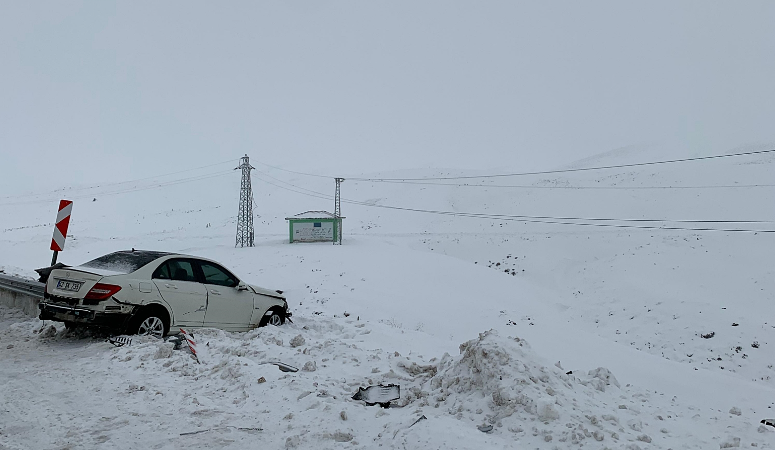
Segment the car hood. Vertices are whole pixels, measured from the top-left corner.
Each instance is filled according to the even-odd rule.
[[[263,295],[284,300],[286,300],[285,297],[275,291],[263,288],[253,285],[249,285],[250,287],[256,294]]]

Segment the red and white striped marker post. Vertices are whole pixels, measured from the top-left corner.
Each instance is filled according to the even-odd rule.
[[[68,200],[61,200],[59,206],[58,212],[56,220],[51,245],[50,249],[54,251],[51,266],[55,265],[57,260],[58,252],[63,250],[65,242],[72,209],[73,202]]]
[[[199,363],[200,363],[197,353],[196,348],[196,344],[194,339],[193,336],[188,333],[182,328],[180,328],[180,331],[183,335],[186,341],[191,352],[195,358],[198,364]]]

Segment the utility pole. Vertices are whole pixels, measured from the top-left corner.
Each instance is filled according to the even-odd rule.
[[[342,231],[341,208],[340,186],[344,179],[345,178],[335,178],[336,187],[335,192],[335,205],[334,212],[337,234],[334,238],[334,245],[341,245],[342,241]]]
[[[241,169],[242,173],[239,208],[237,223],[236,246],[245,247],[254,247],[254,242],[253,211],[252,209],[253,201],[253,197],[251,183],[251,172],[254,168],[249,163],[249,158],[247,154],[240,160],[240,165],[235,170]]]

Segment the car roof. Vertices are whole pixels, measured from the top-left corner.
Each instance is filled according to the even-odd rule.
[[[165,256],[176,255],[175,253],[165,252],[160,251],[142,250],[130,249],[132,250],[122,250],[111,253],[110,255],[123,256],[131,257],[150,262]]]
[[[114,252],[117,253],[128,253],[140,255],[146,255],[150,257],[159,257],[174,254],[174,253],[158,251],[142,250],[130,249],[132,250],[125,250]]]
[[[164,257],[191,258],[207,261],[216,262],[208,258],[186,254],[173,252],[168,252],[148,250],[142,250],[133,249],[129,250],[122,250],[103,255],[103,257],[112,255],[121,256],[126,256],[144,260],[150,263],[157,259]]]
[[[154,261],[173,254],[165,252],[149,251],[131,249],[131,250],[117,251],[97,258],[81,265],[81,267],[107,270],[126,274],[133,272]]]

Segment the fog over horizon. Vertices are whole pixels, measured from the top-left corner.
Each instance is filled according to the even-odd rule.
[[[627,156],[637,163],[639,149],[657,148],[668,157],[702,156],[775,144],[775,31],[775,2],[725,3],[695,1],[634,3],[613,1],[499,2],[424,1],[420,2],[238,2],[222,4],[203,2],[4,2],[0,3],[0,156],[0,189],[5,193],[39,191],[63,186],[142,178],[239,158],[247,152],[254,160],[290,169],[342,174],[422,168],[540,170],[621,148],[633,150]]]

